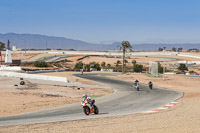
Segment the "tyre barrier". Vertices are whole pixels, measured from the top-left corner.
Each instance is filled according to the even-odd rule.
[[[20,85],[25,85],[25,83],[26,82],[22,81],[21,80]]]

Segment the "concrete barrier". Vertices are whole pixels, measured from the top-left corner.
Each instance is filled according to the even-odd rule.
[[[21,71],[22,69],[22,67],[14,66],[1,65],[0,68],[0,70],[7,70],[10,71],[8,70],[15,71]]]
[[[197,58],[200,59],[200,56],[198,55],[186,54],[178,54],[178,56],[189,57],[193,58]]]
[[[101,69],[101,71],[106,72],[113,72],[113,69]]]
[[[36,79],[44,80],[57,81],[64,82],[68,82],[67,78],[63,77],[51,76],[40,75],[30,74],[23,73],[11,72],[6,72],[0,71],[0,76],[13,77],[21,78]]]
[[[178,61],[179,64],[182,64],[180,63],[185,64],[200,64],[200,61]]]
[[[45,70],[31,71],[27,71],[28,74],[43,73],[56,72],[64,72],[66,70],[64,69],[56,69],[52,70]]]

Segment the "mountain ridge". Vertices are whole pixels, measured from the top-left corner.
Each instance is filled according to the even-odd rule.
[[[122,44],[120,43],[122,42],[115,42],[111,44],[97,44],[86,42],[79,40],[71,39],[63,37],[50,36],[38,34],[33,34],[25,33],[21,34],[15,33],[11,33],[1,34],[0,32],[0,41],[6,43],[9,38],[11,45],[15,45],[19,48],[25,49],[23,48],[30,49],[44,49],[48,48],[53,49],[66,49],[85,50],[92,50],[101,51],[114,50],[118,50],[120,49],[116,47]],[[181,44],[175,43],[177,44],[162,44],[164,43],[156,44],[151,44],[145,43],[141,44],[132,44],[133,50],[140,51],[157,51],[159,47],[166,47],[166,49],[172,49],[172,47],[176,47],[177,48],[181,47],[184,49],[196,48],[200,49],[200,44],[195,44],[189,43]]]

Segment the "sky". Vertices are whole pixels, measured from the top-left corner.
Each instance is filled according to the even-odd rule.
[[[124,41],[122,40],[127,40],[134,44],[147,43],[200,43],[200,0],[0,0],[0,34],[8,33],[12,32],[17,33],[41,34],[45,35],[63,37],[80,40],[92,43],[104,43],[102,44]]]

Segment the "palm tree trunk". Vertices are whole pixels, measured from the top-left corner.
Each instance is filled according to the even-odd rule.
[[[123,48],[123,62],[122,66],[123,64],[122,68],[122,72],[124,75],[125,71],[124,69],[125,63],[125,48]]]

